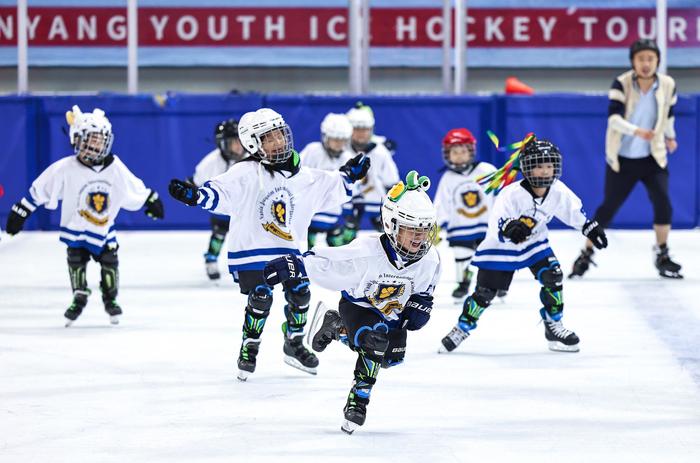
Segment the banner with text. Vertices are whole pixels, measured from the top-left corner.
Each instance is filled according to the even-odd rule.
[[[348,17],[346,8],[289,7],[141,7],[138,14],[139,44],[139,66],[347,66]],[[469,8],[467,18],[468,64],[475,67],[543,66],[548,67],[596,67],[619,66],[625,63],[629,44],[638,37],[656,37],[655,9],[597,8],[573,8]],[[28,18],[29,56],[31,65],[90,66],[96,65],[125,66],[127,28],[125,8],[88,6],[80,7],[37,7],[29,8]],[[376,66],[432,67],[440,65],[443,32],[442,15],[440,8],[371,8],[371,65]],[[671,8],[668,12],[669,65],[687,67],[700,65],[700,8]],[[0,7],[0,65],[16,65],[17,24],[16,7]]]

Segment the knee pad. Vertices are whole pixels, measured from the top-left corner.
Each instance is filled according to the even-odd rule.
[[[561,312],[563,309],[563,286],[557,286],[551,287],[543,286],[540,291],[540,299],[546,310],[551,314]]]
[[[300,279],[292,279],[285,282],[284,287],[285,299],[292,308],[299,310],[308,310],[311,297],[308,278],[304,278]]]
[[[384,322],[379,322],[372,326],[365,325],[358,329],[354,335],[353,344],[362,351],[365,356],[370,359],[377,362],[381,362],[388,348],[389,344],[388,326]]]
[[[102,252],[96,260],[103,266],[112,267],[118,267],[119,264],[117,252],[117,249],[109,249]]]
[[[248,296],[248,303],[245,311],[248,312],[255,316],[255,318],[263,318],[268,316],[273,302],[272,292],[272,288],[266,285],[258,285]]]
[[[538,281],[545,287],[551,288],[560,287],[563,281],[563,273],[561,269],[558,261],[553,260],[548,267],[544,267],[538,271],[536,276]]]
[[[487,308],[495,297],[497,293],[497,290],[489,288],[487,288],[477,284],[474,292],[472,298],[478,305],[484,308]]]

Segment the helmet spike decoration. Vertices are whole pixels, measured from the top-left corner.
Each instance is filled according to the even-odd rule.
[[[516,149],[510,156],[507,162],[499,169],[476,180],[481,185],[487,185],[485,193],[493,192],[497,194],[505,187],[512,183],[515,179],[520,168],[520,156],[526,144],[536,138],[533,132],[528,133],[521,141],[511,143],[502,147],[499,146],[499,139],[492,131],[488,130],[487,134],[499,152],[506,152],[512,149]]]
[[[408,191],[420,189],[423,191],[427,191],[431,184],[430,179],[426,176],[420,176],[419,178],[417,171],[413,170],[408,173],[406,177],[406,185],[401,180],[391,188],[387,195],[389,200],[393,202],[399,201],[404,194]]]

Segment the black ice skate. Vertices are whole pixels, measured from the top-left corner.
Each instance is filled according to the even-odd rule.
[[[582,277],[588,270],[591,265],[596,266],[596,265],[592,258],[594,252],[592,248],[591,249],[585,248],[581,252],[575,261],[571,272],[568,276],[569,280],[576,277]]]
[[[69,307],[64,314],[65,320],[65,327],[70,327],[75,320],[80,316],[87,303],[88,297],[92,292],[88,289],[83,290],[78,290],[74,291],[74,296],[72,304]]]
[[[464,279],[459,282],[457,287],[452,293],[452,297],[456,299],[460,302],[468,295],[470,285],[473,274],[473,272],[466,270],[464,273]]]
[[[474,329],[477,325],[460,321],[441,341],[442,344],[437,353],[445,353],[450,352],[457,348],[470,334],[470,330]]]
[[[115,325],[119,324],[119,318],[123,313],[121,308],[118,304],[115,299],[104,299],[103,302],[104,302],[105,310],[110,318],[110,323]]]
[[[254,372],[256,367],[256,359],[259,349],[260,339],[246,338],[243,341],[240,351],[237,363],[239,370],[237,377],[240,381],[246,381],[248,376]]]
[[[543,307],[540,312],[545,328],[545,336],[549,344],[549,349],[553,351],[564,352],[579,352],[579,338],[574,332],[565,328],[560,320],[554,320]]]
[[[313,375],[317,374],[316,368],[319,363],[318,358],[304,346],[303,341],[304,336],[303,332],[292,333],[287,331],[287,323],[285,322],[282,326],[285,338],[283,350],[285,355],[285,363],[295,368]]]
[[[205,265],[206,272],[209,279],[213,281],[219,280],[221,276],[219,269],[218,264],[215,260],[214,262],[206,262]]]
[[[665,244],[660,246],[655,246],[654,250],[656,254],[655,261],[655,265],[661,277],[673,279],[682,279],[683,277],[680,273],[682,266],[670,259],[668,247]]]
[[[323,302],[319,302],[315,310],[311,323],[307,339],[307,343],[311,345],[312,349],[317,352],[321,352],[334,340],[339,340],[340,332],[343,327],[342,320],[337,310],[330,310]]]
[[[369,399],[360,397],[351,391],[344,409],[344,421],[341,427],[342,431],[348,434],[352,434],[358,427],[363,425],[366,419],[366,409]]]

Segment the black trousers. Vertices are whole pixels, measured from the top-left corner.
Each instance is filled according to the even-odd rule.
[[[620,172],[616,173],[610,167],[606,165],[604,200],[595,213],[595,218],[601,226],[607,228],[614,216],[625,201],[638,181],[642,182],[646,189],[653,207],[654,217],[653,224],[658,225],[667,225],[671,223],[672,213],[672,208],[668,192],[669,178],[668,168],[661,168],[653,157],[650,155],[644,158],[638,159],[619,158],[620,166]]]

